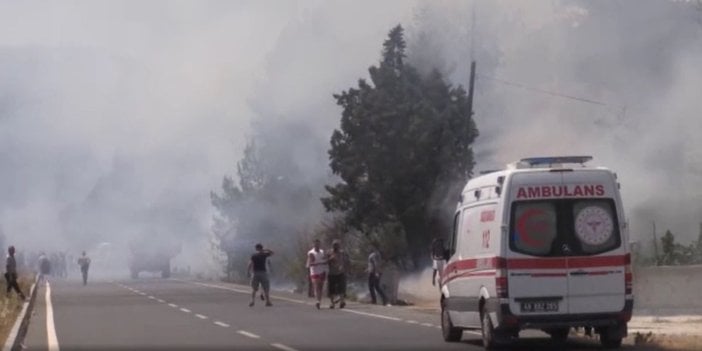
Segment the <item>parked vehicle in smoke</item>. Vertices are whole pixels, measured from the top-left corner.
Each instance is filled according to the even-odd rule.
[[[161,238],[150,238],[142,237],[129,243],[130,253],[129,266],[132,279],[138,279],[140,272],[145,272],[160,273],[162,278],[169,278],[171,274],[171,259],[181,252],[181,247],[178,243]]]
[[[604,347],[617,349],[626,335],[633,308],[632,279],[627,228],[616,174],[606,168],[585,166],[593,157],[585,156],[529,158],[508,165],[507,169],[493,172],[471,179],[464,188],[455,214],[454,227],[449,246],[449,258],[444,271],[441,292],[441,316],[443,336],[446,341],[460,341],[464,329],[481,330],[485,349],[491,349],[510,342],[524,329],[540,329],[550,334],[555,341],[565,342],[571,327],[591,327],[597,332]]]

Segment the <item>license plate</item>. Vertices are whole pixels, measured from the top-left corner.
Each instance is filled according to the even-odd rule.
[[[529,302],[521,302],[521,312],[531,313],[538,312],[557,312],[559,308],[559,304],[558,301],[531,301]]]

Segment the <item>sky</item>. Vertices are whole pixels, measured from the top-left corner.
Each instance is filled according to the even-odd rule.
[[[407,29],[409,61],[425,71],[437,66],[454,84],[467,86],[470,59],[478,60],[475,118],[481,134],[475,144],[476,170],[496,168],[521,157],[561,154],[593,154],[597,163],[618,171],[634,238],[646,240],[653,219],[660,228],[670,228],[687,240],[696,237],[702,210],[702,147],[699,91],[702,53],[702,12],[693,1],[534,1],[527,4],[519,1],[280,1],[64,1],[58,2],[0,1],[0,165],[0,225],[9,243],[35,250],[84,250],[105,242],[124,243],[136,237],[182,241],[185,246],[183,264],[206,265],[213,211],[209,192],[218,189],[225,174],[233,177],[247,139],[263,135],[289,150],[282,157],[290,158],[316,182],[328,174],[326,150],[331,132],[338,124],[340,112],[331,95],[353,86],[379,58],[381,45],[390,28],[400,23]],[[305,133],[276,139],[277,131],[291,125],[301,126]],[[557,95],[566,95],[596,102],[585,102]]]

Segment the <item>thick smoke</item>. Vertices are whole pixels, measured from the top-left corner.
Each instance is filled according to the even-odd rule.
[[[630,1],[597,2],[565,1],[522,2],[518,1],[336,2],[185,2],[175,1],[125,2],[0,3],[0,191],[0,224],[9,242],[27,250],[71,250],[76,252],[108,242],[124,246],[136,236],[183,243],[183,251],[176,264],[210,269],[208,243],[213,212],[208,192],[219,187],[223,175],[234,175],[247,138],[259,138],[283,154],[272,155],[295,165],[295,180],[316,190],[329,175],[326,153],[331,132],[338,124],[340,111],[330,95],[354,85],[379,58],[381,44],[390,28],[400,22],[407,28],[410,60],[425,71],[437,66],[455,83],[467,86],[470,58],[478,60],[476,119],[481,134],[475,146],[479,169],[491,169],[523,156],[570,153],[593,154],[598,162],[619,172],[634,239],[647,241],[651,219],[656,219],[659,229],[670,228],[684,241],[694,237],[702,208],[700,190],[702,171],[699,110],[702,12],[696,2]],[[320,216],[317,196],[309,196],[310,202],[308,216]],[[589,99],[602,104],[568,99],[534,89]]]
[[[0,174],[0,221],[8,241],[24,251],[91,250],[106,241],[124,250],[128,242],[136,237],[152,240],[182,243],[181,264],[207,269],[208,253],[194,250],[207,248],[211,211],[208,195],[226,173],[231,173],[239,156],[252,114],[246,100],[261,69],[260,63],[290,17],[298,13],[294,3],[283,3],[273,7],[256,2],[240,3],[211,2],[206,4],[186,2],[157,1],[146,3],[100,2],[64,2],[60,4],[0,2],[0,162],[4,165]]]
[[[695,2],[639,1],[546,1],[536,2],[504,1],[449,1],[422,5],[411,30],[410,42],[431,44],[411,46],[410,58],[423,69],[437,66],[450,76],[453,82],[467,86],[469,61],[473,57],[477,62],[476,120],[481,136],[475,145],[478,169],[494,169],[519,158],[538,155],[589,154],[594,156],[596,164],[608,166],[618,172],[631,228],[632,239],[649,245],[651,238],[651,221],[656,221],[659,233],[670,228],[683,243],[695,239],[702,216],[702,143],[697,135],[702,129],[702,123],[698,115],[702,104],[696,93],[702,81],[702,8]]]

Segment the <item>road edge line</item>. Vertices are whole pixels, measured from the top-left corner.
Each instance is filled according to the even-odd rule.
[[[48,281],[46,281],[46,314],[48,351],[59,351],[60,349],[55,329],[53,308],[51,301],[51,290],[50,285]]]
[[[29,312],[33,310],[35,299],[36,301],[38,277],[36,274],[34,281],[30,289],[28,301],[24,302],[22,309],[15,322],[6,339],[2,351],[8,351],[21,350],[21,343],[26,335],[28,328],[31,315]]]

